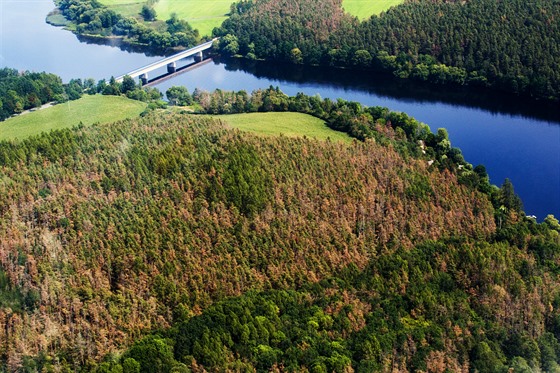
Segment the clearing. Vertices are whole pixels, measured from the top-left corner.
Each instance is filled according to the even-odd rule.
[[[77,125],[81,122],[85,125],[90,125],[94,123],[108,123],[137,116],[146,108],[147,104],[142,102],[131,100],[124,97],[95,95],[85,95],[78,100],[66,102],[52,107],[11,118],[0,123],[0,140],[19,139],[23,139],[40,133],[46,131],[57,129],[69,128]]]
[[[265,113],[256,113],[221,115],[213,115],[212,117],[221,120],[234,128],[237,128],[243,131],[254,132],[259,134],[272,136],[283,135],[291,137],[299,137],[304,136],[324,140],[329,138],[333,141],[339,141],[351,143],[352,139],[346,134],[329,128],[324,121],[310,115],[292,112],[267,112]]]
[[[159,0],[154,5],[158,20],[164,21],[170,18],[172,13],[176,13],[179,18],[187,21],[194,29],[198,29],[201,36],[207,35],[210,36],[214,27],[219,27],[226,18],[230,11],[230,6],[234,0]],[[134,17],[139,18],[139,14],[143,5],[146,4],[146,1],[132,0],[100,0],[100,2],[118,13],[128,17]]]
[[[214,27],[219,27],[226,18],[230,11],[230,6],[234,0],[159,0],[154,7],[156,11],[158,19],[162,20],[166,20],[170,18],[172,13],[176,13],[179,18],[187,21],[194,29],[198,29],[201,36],[207,35],[211,35],[212,31]]]
[[[388,10],[390,7],[398,5],[404,2],[404,0],[343,0],[342,6],[346,12],[351,14],[357,17],[361,20],[367,19],[372,15],[378,15],[382,12]]]
[[[100,0],[100,3],[108,7],[118,13],[124,16],[129,17],[134,17],[140,19],[140,12],[144,4],[146,4],[146,1],[138,0]]]
[[[201,36],[211,36],[214,27],[219,27],[227,17],[230,11],[230,7],[234,0],[159,0],[154,5],[158,20],[164,21],[170,18],[172,13],[176,13],[179,18],[187,21],[194,29],[198,29]],[[362,20],[369,18],[373,14],[377,15],[393,6],[401,4],[405,0],[343,0],[343,7],[346,11]],[[118,13],[126,16],[140,18],[139,14],[142,7],[147,2],[140,0],[100,0],[101,3],[109,7]]]

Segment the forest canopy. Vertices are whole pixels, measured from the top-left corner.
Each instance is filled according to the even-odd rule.
[[[505,1],[487,0],[459,2],[435,1],[411,1],[392,8],[378,16],[361,21],[341,12],[341,1],[314,0],[301,2],[262,0],[238,2],[230,18],[224,22],[221,28],[215,29],[215,34],[224,37],[219,45],[224,54],[238,54],[252,58],[275,59],[294,63],[317,64],[379,70],[391,72],[396,76],[438,83],[464,84],[493,87],[511,92],[556,100],[560,99],[560,67],[559,63],[560,9],[557,1],[540,0],[528,2],[520,0]]]
[[[2,68],[0,71],[0,122],[14,114],[18,114],[25,110],[36,108],[51,101],[64,102],[70,98],[60,78],[54,74],[27,72],[19,73],[16,69]]]
[[[442,367],[452,370],[470,367],[489,372],[520,366],[556,369],[560,331],[559,240],[557,220],[551,217],[542,225],[523,216],[511,184],[489,194],[459,180],[453,169],[430,166],[425,158],[404,154],[393,140],[406,134],[386,125],[376,139],[347,144],[298,138],[260,137],[228,129],[222,124],[202,116],[154,112],[135,120],[48,133],[19,142],[0,142],[0,236],[0,290],[0,355],[6,371],[82,367],[86,371],[150,371],[157,362],[163,371],[250,369],[368,371],[398,367],[402,370]],[[267,95],[280,95],[273,89]]]

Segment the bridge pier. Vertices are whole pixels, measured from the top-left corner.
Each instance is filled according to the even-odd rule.
[[[148,73],[157,69],[166,67],[169,74],[176,72],[178,68],[176,62],[185,58],[193,56],[196,63],[200,62],[204,60],[204,51],[212,48],[214,42],[217,38],[201,44],[197,46],[168,57],[135,70],[116,78],[116,82],[122,82],[125,76],[127,75],[133,78],[139,77],[143,85],[148,84],[149,82],[148,77]]]
[[[146,85],[148,82],[148,73],[144,73],[139,76],[139,77],[141,81],[142,85]]]
[[[172,62],[167,65],[167,69],[168,73],[172,73],[176,72],[176,62]]]

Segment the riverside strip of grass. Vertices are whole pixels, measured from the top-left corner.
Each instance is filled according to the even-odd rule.
[[[323,120],[314,117],[306,114],[290,112],[268,112],[266,113],[256,113],[225,115],[212,116],[217,119],[220,119],[232,127],[237,128],[243,131],[253,132],[264,135],[283,135],[293,137],[300,137],[304,136],[324,140],[329,138],[333,141],[341,141],[349,143],[353,140],[347,134],[330,129]]]
[[[61,104],[48,108],[25,114],[12,118],[0,123],[0,140],[19,139],[23,139],[42,132],[56,129],[69,128],[78,125],[80,122],[85,125],[90,125],[94,123],[107,123],[137,116],[146,108],[147,104],[142,102],[131,100],[123,97],[95,95],[87,95],[78,100]]]
[[[393,6],[399,5],[405,1],[403,0],[343,0],[342,6],[346,12],[358,17],[360,20],[366,19],[373,15],[377,15]]]

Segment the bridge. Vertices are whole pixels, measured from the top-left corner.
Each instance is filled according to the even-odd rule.
[[[162,67],[167,66],[167,70],[170,74],[175,72],[177,67],[176,62],[187,57],[194,56],[196,62],[201,62],[203,59],[203,52],[212,48],[213,42],[218,39],[216,37],[215,39],[192,48],[155,62],[120,76],[115,79],[118,82],[122,82],[125,76],[130,76],[131,78],[135,78],[139,77],[143,85],[148,83],[148,73]]]

